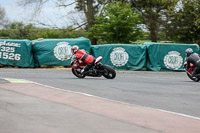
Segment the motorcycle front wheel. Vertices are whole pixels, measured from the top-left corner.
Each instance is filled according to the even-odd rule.
[[[83,75],[79,72],[73,68],[72,67],[72,72],[76,77],[80,78],[84,78],[86,76],[84,75]]]
[[[107,65],[103,65],[102,68],[103,68],[105,72],[103,74],[104,77],[108,79],[114,79],[116,76],[116,72],[115,71],[111,66]]]

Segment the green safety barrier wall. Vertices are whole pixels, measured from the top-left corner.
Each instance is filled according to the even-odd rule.
[[[31,51],[32,49],[32,45],[31,41],[27,40],[6,40],[2,39],[1,41],[0,39],[0,64],[12,66],[25,67],[34,67],[34,65],[33,56]]]
[[[196,44],[186,44],[164,43],[145,43],[144,45],[126,44],[108,44],[91,46],[91,43],[89,39],[81,37],[82,38],[68,39],[53,39],[33,40],[32,42],[29,40],[10,40],[4,39],[0,40],[0,64],[12,66],[25,67],[37,67],[42,65],[57,66],[65,66],[70,64],[72,55],[71,50],[71,46],[76,45],[94,55],[94,57],[103,56],[103,62],[101,63],[107,64],[118,70],[139,70],[162,71],[184,71],[183,65],[185,58],[185,50],[188,48],[193,48],[194,52],[199,53],[199,46]]]
[[[199,46],[196,44],[183,44],[165,43],[145,43],[145,44],[147,47],[147,70],[156,71],[184,71],[183,65],[185,60],[185,51],[187,48],[191,48],[196,52],[198,53],[199,51]]]
[[[141,69],[145,66],[146,60],[146,47],[145,45],[141,45],[123,44],[106,44],[102,45],[98,45],[92,46],[92,54],[97,58],[98,56],[102,56],[103,58],[103,62],[101,63],[107,64],[111,66],[115,69],[122,70],[143,70]]]
[[[91,43],[89,39],[81,37],[82,38],[70,39],[44,39],[40,41],[36,40],[34,40],[32,41],[34,45],[33,46],[33,51],[36,67],[39,66],[43,65],[62,66],[70,65],[72,53],[71,52],[71,46],[76,45],[78,45],[80,49],[84,49],[90,53],[91,51]]]

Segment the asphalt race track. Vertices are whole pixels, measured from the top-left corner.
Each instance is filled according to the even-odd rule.
[[[191,116],[200,118],[200,82],[194,82],[189,79],[184,72],[161,72],[139,71],[118,71],[116,78],[112,80],[108,80],[103,77],[98,78],[88,77],[84,79],[79,79],[74,76],[71,72],[71,70],[63,69],[15,69],[7,68],[9,69],[0,68],[0,78],[9,78],[24,79],[36,82],[44,85],[51,86],[56,88],[74,91],[88,94],[112,100],[130,104],[143,106],[173,112]],[[5,82],[3,79],[0,83]]]

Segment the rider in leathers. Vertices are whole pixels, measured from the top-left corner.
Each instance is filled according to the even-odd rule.
[[[78,46],[77,47],[76,45],[71,48],[73,54],[75,55],[77,61],[77,59],[78,59],[82,61],[87,64],[85,68],[83,70],[82,68],[81,74],[85,74],[85,72],[86,72],[93,66],[95,62],[95,58],[83,49],[80,50]]]
[[[190,66],[190,63],[192,63],[195,67],[194,71],[192,73],[192,77],[194,77],[198,74],[200,73],[200,58],[198,54],[197,53],[193,53],[193,50],[190,48],[188,48],[188,50],[187,48],[185,52],[187,57],[186,58],[187,63],[186,70],[188,70]]]

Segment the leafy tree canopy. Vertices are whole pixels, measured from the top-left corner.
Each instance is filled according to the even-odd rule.
[[[96,18],[96,23],[92,28],[89,35],[100,40],[102,40],[107,43],[130,43],[130,41],[135,41],[137,37],[140,33],[140,28],[138,24],[142,23],[141,22],[141,16],[138,14],[134,13],[134,8],[131,8],[131,7],[130,3],[127,3],[117,2],[115,3],[111,3],[104,7],[102,13],[97,17]]]

